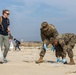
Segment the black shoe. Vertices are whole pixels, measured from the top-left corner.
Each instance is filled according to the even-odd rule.
[[[63,63],[63,64],[67,64],[67,61]]]
[[[3,62],[0,62],[0,64],[3,64]]]

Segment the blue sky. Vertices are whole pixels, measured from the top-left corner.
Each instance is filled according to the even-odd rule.
[[[60,34],[69,32],[71,33],[75,33],[76,35],[76,0],[8,0],[6,1],[0,0],[0,15],[2,15],[2,10],[5,9],[9,9],[10,11],[10,16],[9,16],[11,24],[10,25],[12,35],[16,38],[19,39],[23,38],[26,41],[41,41],[40,32],[41,23],[44,21],[46,21],[50,24],[54,24],[55,25],[57,29]]]

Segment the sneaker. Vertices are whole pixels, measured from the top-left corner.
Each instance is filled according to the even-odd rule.
[[[6,59],[4,59],[4,63],[7,63],[9,61]]]
[[[0,62],[0,64],[3,64],[5,62]]]

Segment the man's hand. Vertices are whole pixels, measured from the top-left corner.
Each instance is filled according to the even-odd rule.
[[[10,28],[8,26],[7,31],[10,32]]]
[[[56,38],[53,43],[54,46],[58,45],[58,40]]]

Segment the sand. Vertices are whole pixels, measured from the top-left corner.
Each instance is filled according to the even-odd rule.
[[[9,51],[7,56],[8,62],[9,63],[6,63],[0,64],[0,75],[76,75],[76,65],[65,65],[61,63],[63,62],[57,63],[56,64],[56,60],[55,53],[49,49],[46,53],[45,57],[44,58],[44,62],[40,64],[36,64],[35,61],[38,60],[40,51],[41,50],[37,48],[39,47],[25,47],[21,46],[21,51],[17,50],[16,52],[14,49]],[[74,59],[76,64],[76,52],[75,48],[76,50],[76,46],[73,50],[74,54]],[[69,59],[67,55],[67,60],[69,63]]]

